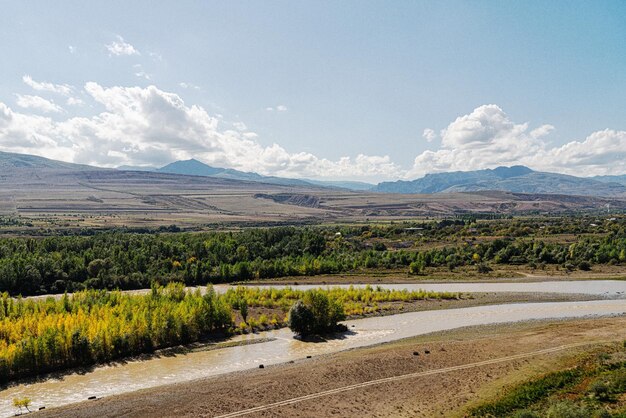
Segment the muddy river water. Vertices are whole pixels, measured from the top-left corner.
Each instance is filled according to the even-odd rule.
[[[260,364],[269,365],[381,343],[432,332],[469,326],[553,318],[570,318],[626,314],[626,281],[597,281],[577,282],[514,283],[457,283],[453,284],[388,285],[382,287],[387,287],[459,292],[496,292],[500,291],[533,292],[584,293],[598,296],[600,300],[573,302],[523,303],[416,312],[346,321],[350,331],[340,338],[320,343],[304,342],[294,339],[292,333],[287,329],[263,332],[257,334],[234,337],[232,341],[259,340],[263,342],[224,348],[157,357],[151,359],[97,367],[88,372],[67,374],[61,377],[49,377],[36,382],[12,386],[0,392],[0,416],[12,416],[15,412],[11,399],[27,396],[32,399],[32,406],[36,409],[41,406],[51,407],[85,400],[91,396],[102,397],[161,385],[254,368]]]

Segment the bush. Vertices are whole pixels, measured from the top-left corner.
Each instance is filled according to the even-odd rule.
[[[486,274],[494,270],[489,266],[483,263],[479,263],[478,265],[477,263],[477,271],[482,274]]]
[[[599,400],[606,400],[609,398],[610,392],[608,385],[603,382],[594,382],[589,389],[589,393],[595,398]]]
[[[339,329],[338,322],[345,319],[345,313],[342,305],[339,301],[329,298],[328,295],[317,290],[309,290],[304,294],[303,299],[296,302],[291,308],[289,314],[289,321],[288,325],[293,332],[303,337],[311,335],[320,335],[332,332]]]
[[[583,406],[579,406],[569,401],[560,401],[562,402],[555,403],[550,406],[546,412],[546,418],[588,418],[590,415],[589,411]]]

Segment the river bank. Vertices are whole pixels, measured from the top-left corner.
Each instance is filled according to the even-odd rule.
[[[371,347],[361,348],[256,369],[153,388],[48,410],[34,415],[43,417],[91,417],[216,416],[331,389],[387,377],[397,376],[412,372],[429,371],[575,343],[618,341],[626,339],[626,317],[541,321],[472,327],[420,336]],[[551,353],[461,370],[359,388],[318,399],[307,400],[248,415],[296,417],[323,416],[413,416],[462,416],[465,405],[492,395],[498,388],[562,366],[593,346],[584,346]]]

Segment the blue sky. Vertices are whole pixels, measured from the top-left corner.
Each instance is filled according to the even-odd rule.
[[[173,160],[194,157],[214,165],[285,176],[368,180],[415,178],[429,172],[525,164],[533,168],[575,174],[621,174],[626,172],[626,2],[497,1],[431,2],[314,1],[166,2],[3,1],[0,22],[0,44],[3,55],[0,73],[0,150],[32,153],[65,160],[106,166],[131,165],[163,165]]]

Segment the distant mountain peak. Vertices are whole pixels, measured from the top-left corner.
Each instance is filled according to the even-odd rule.
[[[205,176],[213,176],[226,170],[223,168],[218,168],[210,166],[202,162],[192,158],[193,159],[176,161],[156,170],[159,172],[174,174]]]
[[[500,166],[492,170],[498,177],[503,178],[508,178],[521,176],[529,174],[534,172],[533,170],[525,166],[521,165],[509,166],[511,167],[504,166]]]

